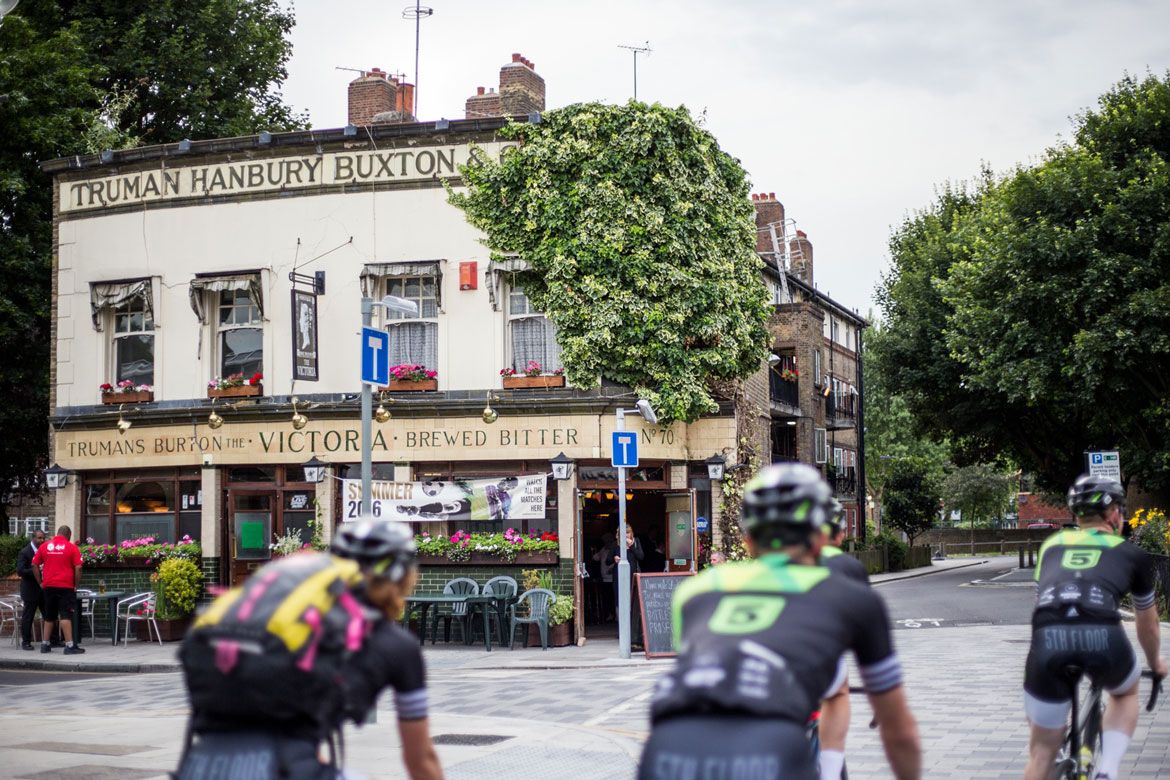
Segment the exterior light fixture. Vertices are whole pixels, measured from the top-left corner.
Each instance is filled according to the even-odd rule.
[[[786,421],[786,425],[789,426],[796,426],[798,422],[794,419],[790,419]]]
[[[132,423],[123,417],[122,412],[124,404],[119,404],[118,419],[116,426],[120,435],[125,435],[132,426]]]
[[[177,151],[181,153],[185,153],[191,150],[192,143],[190,139],[184,138],[178,142]]]
[[[215,405],[219,399],[213,399],[211,411],[207,419],[207,426],[213,430],[218,430],[223,426],[224,420],[215,410]]]
[[[379,423],[385,423],[391,419],[392,414],[381,402],[374,413],[374,419]]]
[[[258,143],[262,145],[266,145],[271,144],[272,140],[272,136],[271,132],[264,130],[266,131],[261,131],[258,135]]]
[[[573,464],[573,460],[569,458],[562,452],[550,461],[554,478],[559,481],[563,481],[569,479],[572,473]]]
[[[492,394],[488,393],[486,405],[482,413],[482,418],[485,424],[494,424],[498,419],[498,413],[491,405],[493,398]]]
[[[303,467],[306,481],[312,483],[320,483],[325,479],[326,469],[328,464],[318,459],[314,454],[310,460],[303,464]]]
[[[43,471],[47,487],[53,490],[58,490],[64,488],[67,483],[68,472],[55,463]]]
[[[299,431],[305,428],[308,423],[308,418],[297,410],[298,399],[294,397],[292,400],[293,410],[293,414],[291,418],[291,423],[294,429]]]
[[[450,126],[449,120],[442,118],[435,121],[435,130],[448,130]]]
[[[641,399],[636,402],[635,407],[644,420],[652,425],[657,424],[658,419],[649,401],[645,399]]]
[[[720,481],[723,479],[726,462],[725,458],[721,455],[717,453],[706,460],[707,472],[711,481]]]

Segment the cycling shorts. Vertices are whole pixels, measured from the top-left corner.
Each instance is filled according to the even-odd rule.
[[[665,719],[655,724],[643,752],[638,773],[638,780],[701,780],[705,778],[742,778],[746,780],[817,780],[818,771],[803,724],[781,719],[763,719],[755,716],[733,715],[718,716],[706,714],[697,716],[681,715]]]
[[[1118,624],[1086,623],[1055,623],[1034,629],[1026,666],[1024,683],[1026,707],[1029,718],[1038,725],[1050,728],[1058,728],[1064,725],[1073,692],[1065,671],[1066,667],[1076,666],[1110,693],[1119,693],[1131,689],[1140,676],[1140,667],[1124,629]]]
[[[312,739],[298,739],[262,732],[224,733],[214,732],[199,735],[185,755],[177,773],[178,780],[316,780],[336,780],[339,776],[338,768],[320,762],[317,742]]]

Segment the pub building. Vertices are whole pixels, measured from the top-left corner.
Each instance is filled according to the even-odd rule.
[[[575,597],[577,637],[600,615],[585,604],[593,551],[617,527],[617,479],[608,462],[617,413],[638,401],[628,388],[608,385],[585,391],[565,385],[554,326],[532,307],[515,277],[523,258],[494,262],[459,210],[448,204],[443,181],[459,186],[458,167],[474,154],[500,155],[508,144],[497,134],[507,120],[540,121],[545,85],[529,60],[515,54],[500,73],[500,88],[469,98],[466,119],[416,122],[412,87],[374,69],[350,83],[348,126],[153,146],[49,161],[42,168],[55,179],[50,434],[57,523],[70,525],[81,542],[114,543],[141,537],[199,540],[208,582],[233,585],[271,558],[273,541],[295,531],[308,542],[316,524],[324,538],[359,512],[361,299],[404,298],[415,304],[413,314],[375,305],[373,326],[389,332],[390,365],[422,365],[421,374],[378,391],[371,447],[378,507],[433,534],[482,531],[555,532],[560,552],[542,561],[509,564],[477,554],[467,563],[426,560],[420,590],[436,590],[454,576],[488,577],[540,566],[553,572],[556,590]],[[631,412],[624,425],[639,438],[640,463],[627,480],[628,521],[648,548],[661,543],[667,569],[694,570],[700,541],[709,546],[723,496],[711,464],[734,465],[738,430],[752,417],[763,455],[830,463],[821,378],[778,404],[774,388],[785,367],[845,355],[858,376],[856,355],[798,322],[838,319],[858,337],[864,321],[813,290],[809,246],[807,276],[780,270],[793,254],[762,248],[769,266],[760,282],[776,287],[775,354],[748,386],[758,397],[753,406],[724,402],[718,413],[689,424],[653,425]],[[481,507],[453,504],[444,492],[455,479],[480,486]],[[552,463],[572,461],[567,479],[553,479]],[[776,451],[777,429],[792,452]]]

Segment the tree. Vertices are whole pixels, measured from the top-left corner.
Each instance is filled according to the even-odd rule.
[[[924,428],[953,438],[957,457],[968,463],[1005,456],[1036,476],[1041,487],[1061,490],[1083,469],[1083,450],[1119,446],[1128,475],[1138,477],[1146,488],[1170,486],[1170,247],[1170,77],[1126,78],[1101,98],[1097,109],[1077,117],[1073,143],[1051,149],[1037,166],[1016,169],[997,180],[986,174],[973,188],[947,189],[930,209],[905,221],[890,243],[895,267],[882,283],[880,301],[893,334],[887,358],[902,368],[892,381]]]
[[[933,527],[937,517],[941,492],[937,478],[932,472],[930,463],[920,458],[906,458],[894,462],[888,474],[882,508],[883,526],[888,525],[906,534],[911,546],[917,536]]]
[[[989,464],[975,464],[954,469],[943,481],[942,490],[944,505],[949,510],[959,510],[964,520],[968,520],[972,531],[976,524],[986,524],[1007,509],[1011,497],[1015,490],[1016,484],[1012,476]]]
[[[755,248],[756,231],[745,172],[683,108],[674,109],[631,101],[623,106],[579,104],[546,113],[539,124],[510,124],[502,133],[521,144],[497,162],[480,155],[462,170],[467,190],[449,197],[483,233],[495,256],[517,253],[530,267],[516,277],[535,306],[555,324],[568,378],[578,387],[595,386],[601,377],[629,386],[651,400],[662,421],[690,420],[719,408],[710,387],[714,381],[740,379],[758,370],[766,351],[767,294]]]
[[[199,2],[118,2],[95,0],[49,2],[24,3],[0,25],[0,353],[6,357],[0,369],[0,390],[6,402],[0,407],[0,492],[36,493],[41,489],[40,471],[47,463],[49,389],[52,231],[52,182],[38,167],[40,160],[150,143],[296,127],[304,122],[279,104],[279,86],[290,51],[286,36],[293,18],[269,0],[203,0]]]

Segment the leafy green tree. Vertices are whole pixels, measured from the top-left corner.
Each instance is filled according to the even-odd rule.
[[[539,124],[511,124],[502,133],[520,144],[497,162],[481,156],[462,170],[467,192],[451,193],[451,202],[465,211],[470,222],[486,234],[486,243],[496,254],[517,253],[531,268],[517,277],[532,301],[556,326],[568,378],[579,387],[596,386],[599,376],[632,387],[650,399],[663,422],[694,419],[718,408],[710,384],[744,377],[758,369],[766,351],[767,294],[755,248],[756,231],[746,175],[738,162],[720,149],[712,135],[698,126],[685,108],[674,109],[631,101],[627,105],[578,104],[546,113]]]
[[[1125,79],[1076,120],[1074,142],[1051,149],[1038,165],[1017,169],[996,182],[987,175],[972,189],[944,191],[932,208],[905,221],[890,243],[895,267],[883,282],[880,299],[893,335],[887,357],[901,368],[893,383],[924,428],[953,439],[957,456],[966,463],[1006,456],[1036,476],[1041,488],[1062,489],[1083,469],[1083,450],[1119,445],[1128,476],[1137,476],[1146,488],[1170,486],[1170,204],[1170,76]]]
[[[972,530],[977,524],[983,526],[1006,510],[1017,485],[1013,477],[991,464],[975,464],[958,468],[947,475],[942,484],[943,505],[949,510],[959,510],[964,520],[968,521]]]
[[[96,84],[103,94],[128,97],[126,108],[117,118],[117,127],[146,144],[250,134],[263,129],[284,130],[307,126],[306,118],[283,104],[279,88],[287,77],[287,63],[293,50],[289,37],[295,17],[275,0],[59,0],[27,4],[19,8],[48,32],[75,23],[84,49],[83,62],[99,67],[101,75]]]
[[[931,464],[923,458],[905,458],[894,462],[888,473],[882,505],[883,526],[890,526],[906,534],[912,546],[916,537],[934,526],[940,506],[941,491],[938,479],[932,471]]]

